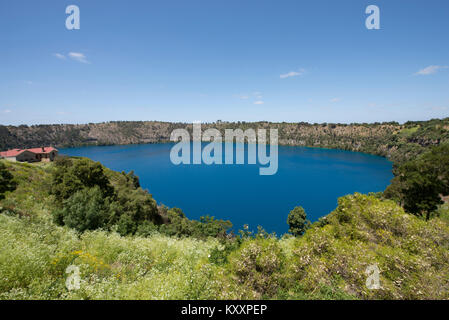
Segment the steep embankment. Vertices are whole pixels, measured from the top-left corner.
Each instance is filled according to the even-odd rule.
[[[438,217],[426,222],[406,213],[392,201],[381,200],[375,197],[357,194],[340,198],[337,209],[320,222],[315,224],[300,238],[286,237],[278,239],[261,234],[253,238],[247,237],[228,239],[209,238],[202,240],[164,236],[156,232],[147,237],[137,236],[120,237],[117,233],[98,230],[79,233],[72,229],[55,225],[50,218],[55,198],[46,191],[50,187],[53,164],[32,164],[6,163],[18,183],[17,190],[6,194],[6,199],[0,201],[0,272],[0,299],[249,299],[260,298],[295,299],[449,299],[449,225]],[[79,290],[68,290],[66,285],[68,265],[79,267],[81,280]],[[365,271],[379,269],[379,289],[368,289],[366,280],[374,275]],[[121,173],[107,172],[108,176],[122,177]]]
[[[262,128],[266,129],[275,128],[279,130],[279,143],[285,145],[292,145],[331,148],[364,152],[388,157],[395,162],[415,156],[431,145],[437,145],[445,141],[449,141],[449,118],[440,120],[434,120],[419,122],[409,122],[403,125],[395,123],[357,124],[323,124],[258,122],[252,123],[241,122],[235,123],[223,122],[211,123],[202,125],[203,130],[214,127],[218,129],[223,133],[226,128],[232,129],[239,128],[245,130],[249,128],[255,129]],[[144,122],[111,122],[94,124],[72,125],[1,126],[0,127],[0,149],[36,147],[42,145],[52,145],[58,147],[89,145],[127,144],[168,142],[172,131],[177,128],[185,128],[191,132],[192,124],[149,121]]]

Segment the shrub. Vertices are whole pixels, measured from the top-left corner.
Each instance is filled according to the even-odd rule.
[[[122,214],[120,218],[118,225],[117,232],[121,235],[123,236],[130,235],[134,234],[137,228],[136,224],[130,216],[126,214]]]
[[[297,239],[288,273],[292,275],[306,293],[317,293],[316,289],[324,286],[334,288],[335,291],[363,299],[421,299],[425,297],[433,299],[444,299],[448,297],[449,282],[444,275],[449,273],[449,254],[447,249],[449,245],[449,227],[442,221],[436,218],[426,222],[406,213],[394,202],[356,193],[339,199],[339,204],[336,210],[327,216],[327,224],[323,226],[314,225],[303,237]],[[371,265],[377,265],[380,271],[380,290],[369,290],[366,286],[366,268]]]
[[[54,210],[54,221],[61,225],[75,226],[77,222],[86,217],[80,211],[89,208],[95,208],[99,210],[97,215],[91,214],[92,220],[86,225],[76,227],[77,230],[92,230],[95,226],[109,229],[117,224],[122,235],[133,234],[136,230],[138,225],[146,221],[150,221],[161,224],[161,219],[158,213],[156,202],[149,193],[141,188],[137,177],[133,172],[118,174],[103,167],[100,163],[96,163],[88,159],[74,159],[63,157],[58,157],[52,174],[53,182],[51,190],[57,201],[57,210]],[[90,202],[84,199],[90,189],[96,189],[95,198]],[[77,199],[72,197],[79,192]],[[81,201],[77,207],[76,201]]]
[[[274,295],[283,285],[283,277],[282,273],[285,261],[285,257],[276,239],[269,238],[265,239],[260,238],[244,242],[240,248],[229,256],[230,271],[237,276],[239,283],[250,287],[259,297],[270,296]]]
[[[109,199],[104,199],[101,191],[99,187],[95,187],[88,189],[84,189],[75,193],[73,196],[64,201],[62,209],[55,210],[54,215],[55,222],[61,224],[61,222],[71,228],[73,228],[80,232],[84,232],[86,230],[92,230],[104,227],[106,223],[109,210]]]
[[[230,254],[234,251],[238,249],[241,243],[236,239],[231,239],[227,240],[224,240],[220,241],[220,244],[214,247],[211,251],[209,257],[209,261],[217,265],[223,265],[227,263],[228,263],[228,258]]]
[[[158,233],[158,226],[149,221],[144,221],[143,223],[139,224],[137,228],[136,235],[144,237],[148,237],[157,233]]]
[[[103,167],[99,162],[94,162],[88,159],[78,159],[74,161],[68,158],[62,157],[55,162],[55,169],[53,173],[53,182],[51,191],[55,196],[57,201],[61,203],[71,197],[75,193],[85,188],[89,188],[98,187],[104,197],[112,197],[114,194],[114,188],[113,188],[104,172]]]
[[[9,191],[13,191],[17,188],[17,183],[13,180],[13,176],[2,162],[0,162],[0,200],[4,199],[5,198],[4,194]]]
[[[295,236],[299,236],[303,235],[306,230],[310,224],[310,223],[306,218],[306,214],[305,210],[301,207],[296,207],[289,213],[288,217],[287,222],[290,228],[289,227],[289,232]]]

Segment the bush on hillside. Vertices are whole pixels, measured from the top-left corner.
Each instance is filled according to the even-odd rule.
[[[2,162],[0,162],[0,200],[4,199],[4,194],[9,191],[13,191],[17,188],[17,183],[14,181],[13,176]]]
[[[295,236],[299,236],[303,235],[306,230],[310,225],[310,221],[307,220],[306,212],[303,208],[299,206],[300,207],[296,207],[291,211],[290,212],[288,216],[287,222],[289,226],[289,232]]]
[[[229,266],[230,270],[237,278],[239,283],[252,289],[256,297],[260,298],[275,295],[279,289],[283,287],[284,283],[284,277],[283,270],[285,262],[285,256],[278,242],[275,238],[258,238],[245,241],[238,250],[229,255]]]
[[[55,195],[57,207],[53,212],[55,221],[60,225],[67,225],[80,231],[101,228],[112,230],[114,226],[121,236],[132,235],[137,232],[142,236],[159,232],[166,235],[179,237],[184,236],[192,236],[197,238],[218,237],[225,237],[232,224],[228,221],[218,220],[210,216],[201,217],[200,221],[189,220],[181,210],[177,208],[170,209],[163,206],[158,208],[157,203],[148,192],[140,187],[139,179],[132,171],[127,174],[123,172],[119,174],[103,167],[100,163],[96,163],[88,159],[76,159],[61,157],[56,160],[52,176],[51,194]],[[91,193],[95,196],[89,201],[85,198]],[[98,212],[95,217],[92,213],[95,207]],[[90,218],[88,222],[84,221],[88,214]],[[75,225],[79,220],[80,226]]]
[[[172,236],[180,237],[183,236],[192,236],[198,238],[205,238],[209,237],[222,238],[226,237],[228,229],[232,228],[232,224],[230,221],[218,220],[213,217],[205,216],[200,217],[200,220],[191,220],[187,218],[181,209],[177,208],[173,208],[169,209],[165,207],[161,207],[164,216],[168,219],[167,223],[160,226],[159,229],[160,233]]]
[[[55,195],[56,200],[61,203],[69,198],[77,192],[83,189],[88,188],[98,187],[104,197],[114,197],[114,189],[110,183],[108,177],[105,175],[103,167],[99,162],[94,162],[88,159],[78,159],[75,161],[66,157],[58,157],[55,162],[55,169],[53,173],[53,180],[51,192]]]
[[[136,232],[137,228],[136,222],[128,215],[126,214],[122,214],[118,222],[117,229],[118,233],[123,236],[132,235]]]
[[[80,232],[102,228],[106,225],[110,209],[110,202],[108,198],[104,198],[100,188],[96,186],[88,189],[83,189],[77,192],[67,200],[65,200],[61,209],[57,209],[54,213],[55,222],[61,225],[66,225],[71,228],[75,229]]]
[[[449,262],[449,226],[438,218],[426,222],[406,213],[394,202],[356,193],[339,199],[339,204],[336,210],[327,216],[327,224],[322,227],[313,227],[306,232],[304,236],[295,240],[292,263],[288,267],[291,281],[298,282],[306,292],[313,292],[320,287],[334,287],[338,291],[363,299],[449,299]],[[366,287],[367,267],[375,265],[380,269],[380,290],[371,290]]]
[[[116,224],[121,235],[134,234],[138,225],[146,221],[161,223],[156,202],[147,191],[141,189],[137,176],[132,173],[112,174],[99,163],[86,159],[72,159],[65,157],[58,157],[55,163],[55,169],[52,174],[53,180],[51,191],[58,203],[58,207],[54,212],[55,221],[61,225],[67,225],[80,231],[101,228],[109,229]],[[78,221],[83,221],[89,213],[91,219],[87,222],[81,222],[81,225],[76,225]],[[92,211],[94,208],[99,212],[94,216]],[[88,202],[86,198],[89,194],[93,197]]]

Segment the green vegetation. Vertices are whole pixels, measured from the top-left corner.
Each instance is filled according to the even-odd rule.
[[[301,299],[449,299],[449,211],[447,204],[439,205],[427,221],[418,216],[408,214],[394,201],[385,199],[379,194],[367,195],[355,194],[340,198],[337,209],[313,225],[308,225],[305,213],[300,207],[294,208],[289,216],[291,232],[297,236],[288,235],[278,238],[259,229],[257,234],[242,230],[238,236],[226,234],[231,224],[207,216],[198,221],[188,220],[180,209],[157,206],[149,193],[141,189],[136,175],[115,172],[89,160],[78,158],[63,158],[52,164],[26,164],[1,161],[17,182],[17,188],[0,201],[0,299]],[[80,289],[71,291],[66,288],[66,270],[69,265],[79,266],[81,273]],[[375,264],[379,268],[381,289],[371,291],[366,287],[367,267]],[[444,168],[441,164],[438,177],[443,177]],[[422,155],[429,164],[431,156]],[[432,154],[441,154],[435,149]]]
[[[0,200],[4,199],[5,195],[4,194],[9,191],[13,191],[16,187],[12,174],[8,171],[4,164],[0,162]]]
[[[295,236],[300,236],[304,234],[310,223],[306,218],[306,214],[305,210],[301,207],[295,207],[289,214],[287,220],[287,222],[290,228],[289,227],[289,232]]]
[[[413,214],[424,217],[429,220],[431,213],[437,209],[439,204],[444,204],[440,196],[449,195],[449,145],[445,144],[437,147],[433,147],[427,152],[414,159],[395,167],[395,177],[385,193],[386,197],[394,199],[403,206],[406,211]]]
[[[443,205],[439,206],[437,210],[435,212],[435,216],[440,218],[442,220],[449,224],[449,203],[444,203]]]
[[[80,159],[74,160],[62,157],[55,162],[55,169],[52,173],[53,179],[50,194],[54,195],[57,206],[53,213],[56,223],[74,228],[81,232],[101,228],[110,229],[117,224],[121,235],[134,234],[138,225],[144,222],[161,223],[162,219],[159,214],[156,203],[152,196],[140,188],[138,180],[133,173],[127,174],[114,174],[110,172],[111,180],[107,175],[102,165],[86,159]]]
[[[225,237],[232,224],[228,221],[217,220],[212,217],[206,216],[197,221],[188,219],[180,209],[157,206],[156,202],[148,192],[140,187],[139,179],[131,172],[127,174],[115,172],[104,167],[99,163],[85,158],[74,158],[60,157],[53,163],[43,163],[31,164],[0,161],[1,166],[6,166],[4,171],[6,176],[13,174],[15,178],[11,185],[18,181],[17,190],[9,195],[1,204],[4,210],[21,215],[28,215],[52,216],[55,224],[72,228],[80,232],[99,229],[110,231],[116,231],[123,236],[137,234],[147,236],[155,232],[176,237],[190,236],[198,238],[217,237]]]
[[[400,130],[399,134],[404,137],[409,137],[416,133],[419,130],[420,126],[417,126],[413,127],[407,127],[401,130]]]
[[[259,122],[219,123],[206,125],[203,129],[213,126],[221,130],[225,128],[279,128],[280,144],[345,149],[386,156],[394,161],[394,179],[385,192],[367,195],[355,194],[340,198],[336,210],[311,225],[303,208],[295,207],[287,217],[290,234],[280,238],[267,234],[261,227],[255,235],[247,229],[239,231],[237,235],[228,232],[232,223],[205,216],[198,221],[188,219],[180,209],[159,206],[149,193],[141,188],[138,177],[132,173],[114,172],[91,160],[80,158],[60,158],[54,163],[25,164],[0,161],[0,299],[426,299],[449,299],[449,205],[446,201],[449,194],[449,119],[420,122],[371,124],[299,124]],[[153,122],[113,122],[80,126],[40,126],[0,127],[0,145],[29,146],[37,137],[63,145],[166,142],[172,129],[190,125]],[[66,289],[67,268],[70,264],[79,267],[81,272],[80,290]],[[368,266],[379,268],[380,289],[367,289]]]
[[[443,299],[448,296],[449,280],[447,276],[449,271],[449,233],[448,225],[437,218],[426,222],[406,213],[392,201],[378,199],[371,196],[356,194],[340,198],[338,208],[326,217],[327,223],[324,227],[313,227],[299,240],[293,250],[294,269],[304,290],[313,290],[322,285],[332,288],[337,292],[353,294],[364,299]],[[366,277],[365,272],[367,265],[377,264],[380,270],[380,278],[381,290],[368,290],[365,285]]]
[[[252,299],[256,298],[295,299],[449,299],[449,226],[437,217],[426,222],[404,212],[397,204],[370,196],[357,194],[340,198],[338,208],[327,217],[325,226],[315,224],[301,237],[284,237],[280,239],[261,234],[248,238],[217,239],[212,237],[201,240],[190,237],[178,238],[155,233],[147,237],[135,236],[122,237],[118,233],[95,230],[78,234],[74,229],[54,225],[49,214],[40,216],[22,216],[10,213],[0,215],[0,299]],[[79,290],[67,291],[65,270],[70,264],[80,267],[81,284]],[[381,290],[368,290],[365,285],[367,265],[379,265]]]

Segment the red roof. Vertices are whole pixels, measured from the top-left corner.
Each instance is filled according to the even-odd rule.
[[[19,155],[25,151],[28,151],[37,154],[47,154],[53,151],[57,151],[58,150],[52,147],[41,147],[41,148],[21,149],[14,149],[2,152],[0,152],[0,156],[3,157],[15,157]]]
[[[37,148],[27,149],[25,150],[38,154],[45,154],[49,153],[53,151],[57,151],[58,150],[52,147],[40,147],[42,148]]]
[[[3,151],[5,152],[0,152],[0,156],[3,157],[15,157],[19,155],[20,154],[26,150],[16,149],[11,149],[13,150]]]

